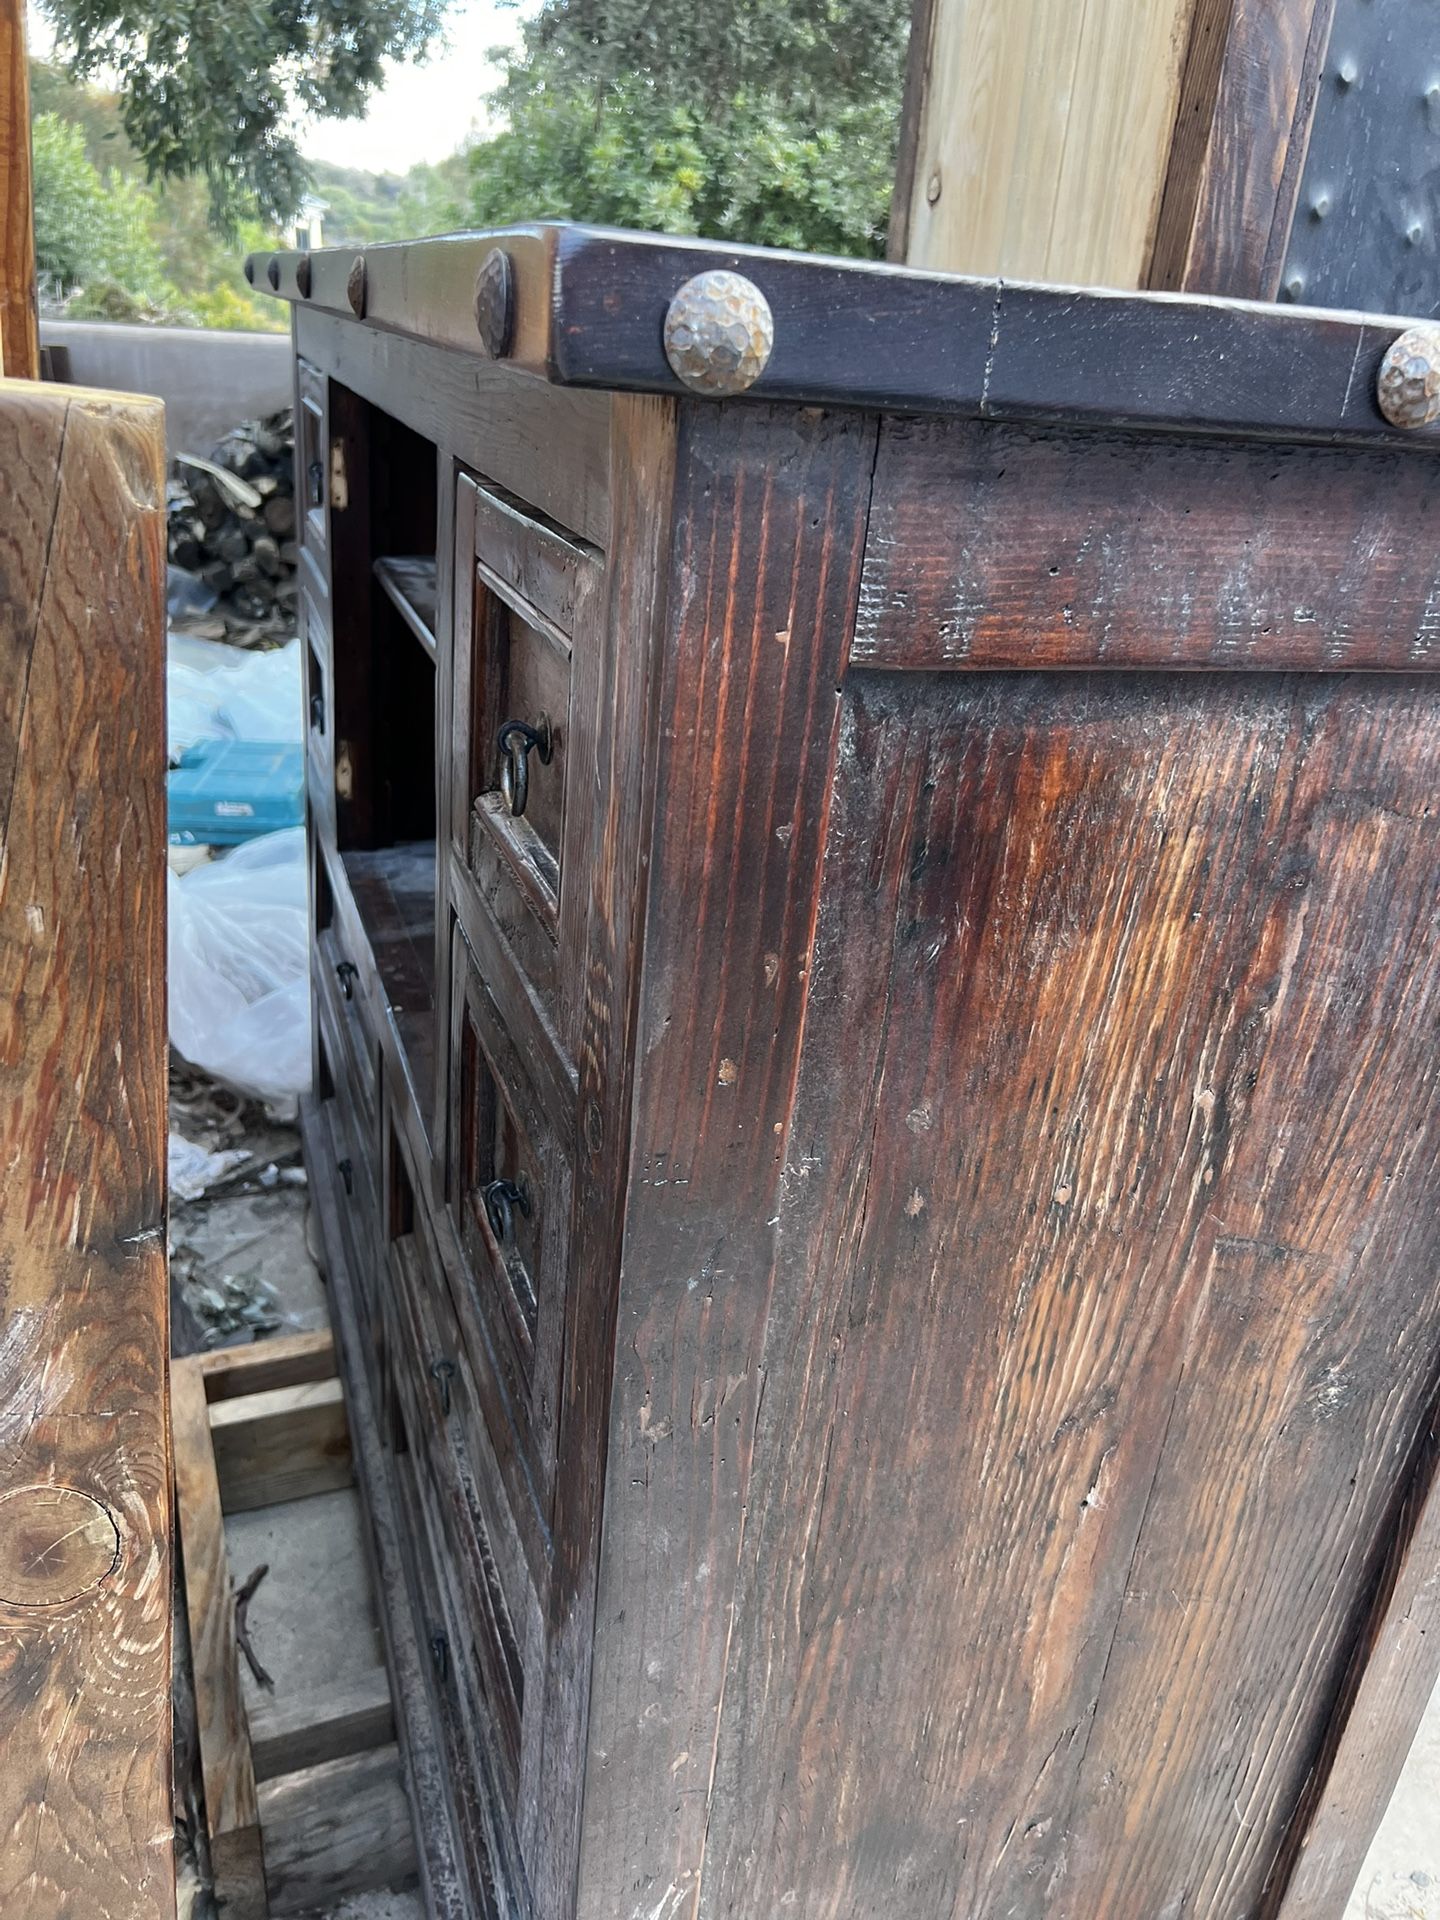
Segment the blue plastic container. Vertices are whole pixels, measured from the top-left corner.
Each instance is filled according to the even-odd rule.
[[[169,839],[174,844],[230,845],[304,822],[304,749],[298,744],[210,739],[187,750],[170,772],[168,784]]]

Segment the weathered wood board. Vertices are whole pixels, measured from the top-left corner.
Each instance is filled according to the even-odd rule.
[[[0,382],[0,1061],[0,1729],[0,1911],[33,1920],[156,1920],[173,1917],[170,1666],[171,1537],[165,1252],[165,819],[163,414],[157,401]]]

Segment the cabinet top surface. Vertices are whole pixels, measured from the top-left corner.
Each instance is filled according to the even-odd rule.
[[[1409,322],[1400,318],[1178,295],[1064,288],[921,272],[885,265],[552,222],[369,247],[251,254],[246,278],[297,306],[439,345],[562,385],[822,405],[1127,425],[1142,428],[1401,446],[1420,452],[1440,448],[1440,422],[1402,429],[1388,422],[1377,401],[1382,362]],[[690,284],[714,273],[736,280]]]

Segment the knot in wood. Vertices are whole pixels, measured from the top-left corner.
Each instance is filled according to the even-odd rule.
[[[774,343],[773,315],[764,294],[748,278],[726,270],[711,270],[691,278],[676,293],[669,304],[664,325],[664,347],[670,366],[680,380],[694,391],[718,398],[738,394],[752,386],[767,365]]]
[[[0,1603],[24,1607],[54,1606],[73,1600],[94,1589],[113,1570],[119,1559],[120,1537],[114,1518],[104,1505],[79,1490],[63,1486],[44,1485],[22,1488],[0,1495]]]
[[[474,314],[482,345],[490,358],[501,359],[510,351],[513,327],[513,274],[509,254],[499,247],[488,250],[476,274],[474,293]]]
[[[1382,360],[1377,382],[1377,402],[1384,417],[1394,426],[1405,429],[1421,428],[1440,418],[1440,326],[1424,325],[1409,329],[1394,341]]]

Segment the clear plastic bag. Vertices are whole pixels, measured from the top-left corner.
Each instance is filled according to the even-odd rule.
[[[169,881],[169,1029],[172,1046],[190,1063],[240,1091],[263,1100],[277,1117],[294,1118],[297,1096],[309,1089],[311,1064],[306,842],[303,828],[261,836],[220,859]]]
[[[173,632],[169,638],[167,677],[169,754],[172,765],[183,751],[205,739],[230,738],[269,743],[300,743],[304,734],[299,639],[269,652],[250,651]]]

